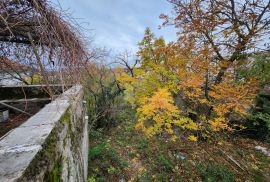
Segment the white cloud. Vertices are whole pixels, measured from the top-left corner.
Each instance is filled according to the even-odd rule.
[[[166,13],[170,11],[170,8],[165,0],[75,0],[64,0],[60,3],[63,9],[68,9],[72,12],[74,17],[77,18],[80,23],[89,22],[87,29],[94,29],[95,41],[98,46],[105,47],[118,51],[122,51],[126,49],[136,51],[137,49],[137,44],[142,38],[146,27],[150,27],[158,36],[164,35],[165,39],[171,40],[175,39],[175,29],[166,29],[158,30],[158,26],[162,23],[158,18],[161,13]],[[84,33],[92,36],[94,32],[86,31]]]

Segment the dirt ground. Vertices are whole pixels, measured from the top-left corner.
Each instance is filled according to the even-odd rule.
[[[13,129],[17,127],[26,121],[29,117],[28,115],[24,114],[10,114],[10,116],[8,120],[4,122],[0,122],[0,138]]]

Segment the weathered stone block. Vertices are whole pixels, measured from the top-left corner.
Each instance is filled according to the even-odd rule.
[[[85,117],[85,109],[82,103],[83,95],[83,91],[81,86],[73,86],[54,101],[52,103],[48,104],[40,111],[19,127],[15,129],[3,138],[0,142],[0,181],[54,181],[56,180],[69,182],[74,181],[86,181],[87,177],[88,145],[88,123]]]

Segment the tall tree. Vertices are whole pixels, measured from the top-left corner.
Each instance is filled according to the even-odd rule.
[[[210,46],[205,43],[200,45],[193,42],[187,42],[183,45],[178,42],[172,42],[167,44],[163,38],[156,38],[149,29],[146,29],[144,38],[139,44],[138,56],[141,64],[133,68],[133,74],[129,74],[123,69],[117,70],[117,79],[125,89],[126,100],[132,104],[137,110],[138,118],[137,128],[145,132],[148,137],[165,131],[172,136],[172,140],[176,140],[177,136],[173,132],[175,127],[191,130],[194,132],[210,130],[215,132],[206,132],[211,134],[220,131],[233,129],[233,125],[231,122],[231,116],[236,116],[240,118],[246,117],[248,109],[251,105],[256,94],[257,88],[257,81],[248,76],[238,81],[235,76],[235,71],[239,66],[235,64],[224,74],[222,82],[217,83],[213,80],[214,76],[218,74],[219,63],[214,63],[212,57],[214,53]],[[211,84],[208,89],[206,83]],[[196,140],[193,135],[191,139]]]
[[[169,0],[167,1],[173,5],[175,16],[171,17],[167,15],[162,14],[160,18],[164,19],[164,25],[173,25],[178,29],[179,41],[180,45],[187,46],[187,42],[194,45],[195,50],[201,49],[203,44],[207,44],[213,52],[211,60],[219,63],[218,73],[214,77],[215,84],[221,83],[226,72],[234,64],[242,61],[246,53],[249,53],[255,50],[266,49],[266,42],[269,38],[270,22],[270,0]]]

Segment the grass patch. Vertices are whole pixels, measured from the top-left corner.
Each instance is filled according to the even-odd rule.
[[[92,178],[92,180],[94,179],[97,181],[103,181],[107,179],[113,179],[118,178],[122,176],[124,170],[128,167],[128,163],[125,159],[118,155],[115,149],[107,142],[103,142],[95,145],[90,148],[89,153],[89,173],[93,175],[90,179]]]
[[[135,129],[135,123],[132,119],[131,112],[122,112],[121,116],[122,120],[119,125],[104,131],[101,129],[91,132],[90,141],[89,164],[89,173],[91,182],[98,181],[117,181],[126,180],[147,182],[156,181],[198,181],[213,182],[217,181],[221,182],[242,181],[265,181],[270,174],[269,169],[270,161],[266,156],[256,151],[254,147],[258,145],[257,141],[240,138],[234,138],[234,141],[224,138],[221,145],[216,146],[211,141],[197,142],[190,142],[181,138],[181,132],[178,140],[174,144],[168,137],[161,135],[148,139],[141,133]],[[231,156],[244,167],[247,171],[242,171],[233,163],[227,159],[227,155]],[[133,116],[133,120],[137,117]]]
[[[231,182],[235,181],[234,174],[233,172],[226,168],[225,167],[214,164],[210,164],[206,165],[200,163],[199,165],[198,163],[197,169],[201,176],[204,182],[214,182],[218,181],[223,182]]]

